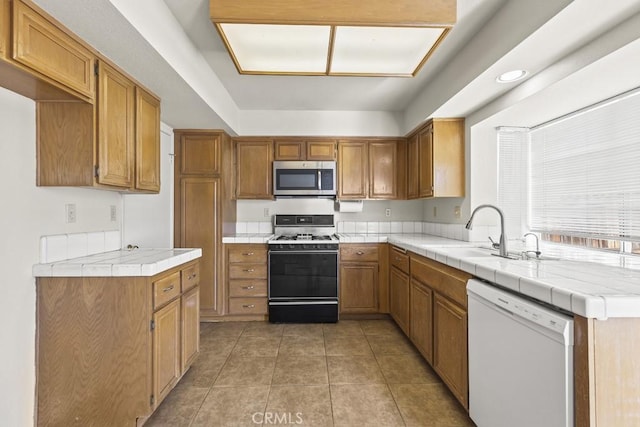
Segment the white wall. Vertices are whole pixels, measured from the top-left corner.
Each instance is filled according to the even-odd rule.
[[[163,124],[161,130],[161,189],[159,194],[124,194],[123,199],[123,246],[134,245],[150,248],[173,248],[173,242],[173,151],[173,129]]]
[[[0,127],[2,134],[0,141],[0,196],[3,207],[0,211],[0,268],[2,278],[0,286],[4,304],[0,313],[0,340],[3,344],[0,356],[0,423],[7,426],[28,426],[33,424],[35,383],[35,280],[32,276],[32,265],[39,262],[39,237],[45,235],[106,230],[120,230],[120,222],[110,222],[110,205],[116,205],[120,219],[122,211],[121,197],[120,193],[88,189],[36,187],[35,116],[35,103],[0,87]],[[65,207],[66,203],[76,203],[77,223],[65,224]]]

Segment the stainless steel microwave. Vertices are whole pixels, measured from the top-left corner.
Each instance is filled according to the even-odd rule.
[[[273,174],[274,196],[279,197],[336,197],[336,161],[273,161]]]

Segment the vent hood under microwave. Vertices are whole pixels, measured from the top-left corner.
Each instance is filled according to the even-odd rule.
[[[317,197],[334,198],[336,195],[336,161],[273,161],[273,176],[274,196],[279,197]]]

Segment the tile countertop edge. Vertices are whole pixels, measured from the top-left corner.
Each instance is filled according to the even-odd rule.
[[[520,287],[516,290],[506,282],[510,275],[496,274],[504,270],[493,265],[484,263],[481,259],[456,256],[447,253],[447,248],[469,246],[467,247],[479,246],[470,242],[458,241],[451,240],[451,242],[444,245],[436,243],[435,237],[433,243],[429,243],[427,238],[424,243],[412,235],[395,235],[388,238],[389,243],[439,262],[443,262],[443,255],[447,265],[459,265],[458,269],[473,275],[513,290],[519,294],[539,300],[541,293],[549,294],[549,300],[541,300],[547,303],[558,306],[553,297],[555,289],[570,293],[571,307],[560,307],[575,314],[588,318],[605,319],[609,317],[640,317],[640,296],[631,294],[627,296],[588,295],[580,291],[553,286],[553,280],[541,280],[512,273],[511,276],[518,276],[520,283],[524,281],[527,285],[524,290]],[[507,265],[511,260],[501,260]]]
[[[127,257],[134,258],[139,257],[141,252],[124,250],[114,251],[114,255],[121,255],[119,260],[103,260],[99,257],[105,253],[95,254],[96,258],[92,263],[91,256],[78,258],[82,262],[76,262],[72,259],[58,261],[54,263],[36,264],[32,266],[32,276],[37,277],[148,277],[153,276],[180,265],[202,257],[202,250],[198,248],[162,248],[158,249],[144,249],[146,255],[154,256],[153,261],[146,262],[142,260],[127,262]]]

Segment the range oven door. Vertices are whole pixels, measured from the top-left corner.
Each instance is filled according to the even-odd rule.
[[[338,250],[316,251],[301,251],[269,251],[269,299],[268,303],[269,321],[275,323],[333,323],[338,321]]]
[[[338,251],[329,250],[325,251],[301,251],[269,251],[269,301],[338,301]]]

